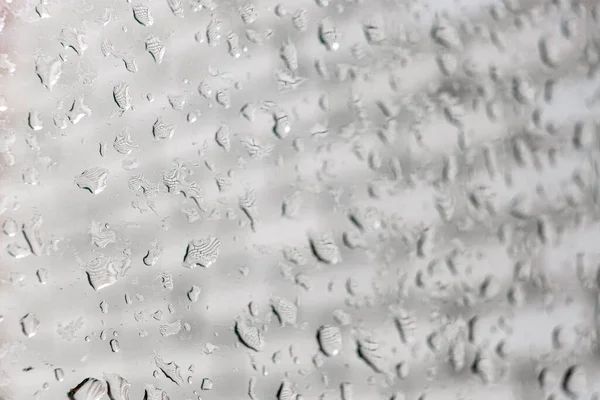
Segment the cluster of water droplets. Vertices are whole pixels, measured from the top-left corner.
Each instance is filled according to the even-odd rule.
[[[478,398],[496,390],[504,398],[597,398],[597,360],[599,279],[597,246],[600,155],[597,121],[600,7],[593,2],[563,1],[528,3],[508,0],[489,6],[464,4],[464,16],[428,2],[322,0],[273,4],[203,0],[126,1],[79,9],[43,1],[30,9],[31,20],[49,34],[40,50],[1,49],[0,71],[9,89],[22,79],[29,91],[7,91],[0,100],[0,194],[2,285],[8,288],[0,314],[7,333],[0,362],[0,397],[63,395],[76,400],[128,399],[130,390],[145,399],[209,398],[213,395],[288,400],[374,397],[395,399]],[[28,10],[7,8],[15,22],[1,30],[32,29],[25,21]],[[29,371],[49,368],[56,382],[34,382]],[[78,24],[56,20],[75,12]]]

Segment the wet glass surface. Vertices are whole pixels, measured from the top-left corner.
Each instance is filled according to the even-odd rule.
[[[251,400],[366,399],[594,399],[598,390],[597,307],[599,292],[599,159],[598,116],[600,48],[600,5],[596,0],[413,1],[369,0],[97,0],[3,0],[0,13],[0,399],[247,399]]]

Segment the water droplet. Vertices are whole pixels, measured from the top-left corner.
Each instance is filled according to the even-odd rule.
[[[158,117],[153,126],[152,131],[153,135],[156,140],[164,140],[171,139],[175,132],[176,126],[163,121],[162,117]]]
[[[216,17],[216,15],[212,13],[211,18],[206,31],[206,35],[207,41],[209,45],[214,47],[218,46],[221,42],[222,34],[221,29],[222,31],[222,21]]]
[[[287,68],[292,71],[296,71],[298,68],[298,53],[296,47],[292,41],[289,39],[284,42],[279,51],[280,57],[283,61],[286,67]]]
[[[36,335],[40,324],[40,322],[35,314],[31,313],[27,313],[20,321],[23,334],[30,338]]]
[[[258,18],[258,13],[254,4],[250,3],[246,3],[239,8],[239,13],[242,20],[245,24],[253,24]]]
[[[567,395],[575,397],[585,396],[583,395],[589,392],[588,384],[587,375],[585,371],[581,365],[575,365],[568,368],[565,372],[563,379],[563,388]]]
[[[286,379],[282,381],[282,382],[277,393],[277,396],[278,400],[294,400],[296,397],[296,393],[292,384],[289,380]]]
[[[60,368],[56,368],[54,371],[55,378],[58,382],[62,382],[64,379],[64,371]]]
[[[120,351],[120,347],[119,342],[115,339],[111,339],[109,343],[110,343],[111,352],[116,353]]]
[[[201,385],[201,389],[204,391],[208,391],[212,389],[213,388],[213,384],[212,380],[208,378],[204,378],[202,381]]]
[[[139,23],[144,26],[152,26],[154,23],[154,19],[149,8],[142,4],[135,4],[132,8],[133,15],[135,19]]]
[[[324,17],[319,24],[319,37],[322,42],[328,51],[337,51],[340,47],[340,42],[341,36],[332,20],[328,17]]]
[[[201,293],[201,288],[195,285],[193,285],[190,290],[189,290],[187,295],[189,300],[192,302],[196,302],[198,300]]]
[[[107,388],[104,382],[100,380],[91,377],[84,380],[76,387],[70,391],[69,396],[74,400],[100,400],[107,392]]]
[[[100,255],[84,265],[88,278],[90,284],[94,290],[98,291],[114,284],[122,277],[123,277],[130,266],[130,259],[126,258],[119,262],[112,258],[107,257],[103,255]]]
[[[6,235],[10,237],[14,237],[18,231],[18,226],[16,221],[12,218],[7,218],[4,223],[3,226],[3,230]]]
[[[151,384],[146,384],[145,387],[145,399],[150,400],[168,400],[170,399],[166,392],[162,389],[155,386]]]
[[[213,265],[217,260],[221,246],[221,242],[219,238],[215,237],[206,237],[191,240],[188,244],[185,256],[184,255],[183,265],[189,268],[193,268],[197,265],[207,268]]]
[[[243,319],[240,318],[235,321],[235,331],[240,341],[247,347],[257,352],[262,350],[265,346],[265,342],[263,334],[260,330]]]
[[[434,22],[431,32],[431,35],[434,41],[438,44],[449,49],[460,49],[462,45],[460,37],[456,29],[451,25],[449,21],[442,17],[438,17]]]
[[[78,29],[71,27],[67,27],[62,29],[59,36],[59,40],[62,45],[65,49],[70,47],[80,56],[82,56],[88,47],[86,39],[82,31]]]
[[[179,366],[175,362],[171,362],[167,363],[156,353],[153,354],[155,364],[164,374],[170,380],[180,386],[184,383],[181,375],[181,371]]]
[[[108,170],[104,168],[98,167],[93,167],[86,170],[79,175],[74,178],[74,183],[79,187],[88,191],[93,194],[98,194],[105,190],[106,186],[107,186]]]
[[[271,297],[271,305],[280,322],[281,326],[289,325],[296,326],[298,310],[296,305],[288,300],[284,299],[280,297]]]
[[[305,32],[308,28],[308,13],[306,9],[302,8],[296,10],[292,16],[292,24],[297,30],[301,32]]]
[[[242,53],[242,49],[240,46],[240,39],[238,34],[234,32],[230,32],[228,35],[227,39],[228,51],[229,55],[233,58],[236,59],[240,57]]]
[[[43,122],[42,122],[40,113],[38,110],[32,109],[29,113],[29,117],[28,119],[29,125],[34,131],[38,131],[43,129]]]
[[[40,283],[41,284],[45,284],[48,282],[49,274],[48,270],[43,268],[41,268],[37,270],[36,274]]]
[[[229,89],[218,89],[216,93],[216,99],[217,103],[226,109],[229,109],[231,106],[231,97]]]
[[[125,112],[131,108],[131,94],[129,91],[129,85],[124,82],[118,82],[113,89],[113,97],[117,106],[121,109],[121,113]]]
[[[167,3],[174,16],[179,17],[177,18],[182,18],[184,17],[184,13],[183,4],[182,0],[167,0]]]
[[[146,52],[147,50],[151,54],[156,64],[161,64],[163,60],[166,51],[166,47],[163,43],[158,36],[151,34],[146,37],[145,43]]]
[[[336,264],[341,262],[341,253],[333,237],[330,233],[326,232],[316,233],[318,232],[309,232],[309,241],[314,255],[321,261],[328,264]]]
[[[219,146],[221,146],[228,153],[231,149],[231,143],[230,139],[231,131],[229,125],[222,123],[218,129],[215,135],[215,140]]]
[[[129,400],[129,394],[131,383],[121,376],[115,373],[104,373],[103,376],[107,384],[108,388],[108,393],[111,400]]]

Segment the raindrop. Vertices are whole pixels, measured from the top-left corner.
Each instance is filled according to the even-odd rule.
[[[317,336],[321,350],[325,355],[330,356],[335,356],[341,352],[342,348],[342,337],[340,329],[337,327],[329,325],[325,325],[320,327],[318,331]]]
[[[178,17],[179,18],[183,18],[184,16],[183,4],[182,0],[166,0],[168,5],[174,16]]]
[[[565,372],[563,379],[563,388],[567,395],[572,396],[578,398],[585,395],[585,393],[588,393],[588,382],[586,373],[584,369],[579,365],[575,365],[568,368]]]
[[[192,285],[191,289],[189,290],[187,294],[188,298],[191,302],[195,302],[198,300],[201,293],[201,288],[195,285]]]
[[[79,175],[74,178],[74,183],[79,187],[88,191],[93,194],[98,194],[105,190],[107,185],[108,171],[107,169],[99,167],[93,167],[86,170]]]
[[[111,400],[129,400],[129,391],[131,386],[130,382],[125,379],[121,376],[115,373],[104,373],[103,377],[107,384],[108,388],[108,394]]]
[[[341,262],[341,253],[333,237],[330,233],[326,232],[316,233],[318,232],[309,232],[309,241],[314,255],[321,261],[328,264],[336,264]]]
[[[296,305],[288,300],[278,297],[271,297],[271,305],[280,322],[281,326],[290,325],[296,325],[297,319],[298,310]]]
[[[298,53],[296,48],[293,42],[289,39],[284,42],[279,51],[280,57],[283,61],[286,67],[287,68],[292,71],[296,71],[298,68]]]
[[[22,333],[23,331],[24,335],[30,338],[36,335],[40,324],[40,322],[34,313],[30,313],[21,318],[20,324],[21,322]]]
[[[265,342],[264,337],[261,331],[256,327],[250,324],[246,321],[240,318],[236,320],[235,325],[235,331],[240,341],[247,347],[258,352],[262,350],[265,346]]]
[[[324,46],[330,51],[337,51],[340,47],[340,40],[341,38],[337,28],[329,17],[324,17],[326,18],[322,19],[319,25],[319,37]]]
[[[38,131],[43,129],[43,121],[42,123],[40,112],[37,110],[33,109],[29,111],[29,117],[28,119],[29,125],[34,131]]]
[[[296,10],[292,16],[292,24],[297,30],[301,32],[305,32],[308,28],[308,13],[306,9],[302,8]]]
[[[154,19],[148,7],[142,4],[137,4],[132,7],[133,15],[136,21],[138,21],[141,25],[146,26],[152,26],[154,22]]]
[[[55,378],[58,382],[62,382],[64,379],[64,373],[63,369],[59,368],[56,368],[54,371]]]
[[[183,263],[187,268],[193,268],[197,265],[207,268],[213,265],[217,260],[221,246],[221,242],[219,238],[215,237],[206,237],[191,240],[188,244]]]
[[[107,388],[104,382],[100,380],[90,377],[81,382],[78,386],[71,390],[69,394],[69,398],[75,400],[100,400],[107,392]]]
[[[115,101],[121,110],[121,114],[131,108],[131,94],[129,91],[129,85],[124,82],[118,82],[113,89],[113,97]]]
[[[166,51],[166,47],[163,43],[158,36],[151,34],[145,39],[145,46],[146,50],[151,54],[156,64],[161,64],[163,60]]]
[[[221,41],[222,35],[222,22],[217,18],[215,14],[213,14],[209,23],[206,31],[206,35],[207,41],[209,45],[214,47],[219,45]]]
[[[213,384],[212,380],[208,378],[204,378],[202,381],[201,385],[201,389],[204,391],[208,391],[212,389],[213,388]]]
[[[184,383],[183,379],[181,375],[181,370],[179,366],[175,362],[171,362],[167,363],[163,360],[163,358],[156,353],[154,353],[153,356],[156,367],[160,369],[168,379],[180,386]]]
[[[160,140],[164,140],[171,139],[175,132],[176,126],[163,121],[162,117],[158,117],[154,124],[152,128],[152,132],[155,139]]]
[[[115,353],[119,352],[120,351],[120,347],[119,343],[116,339],[112,339],[111,341],[110,339],[110,347],[112,352]]]

